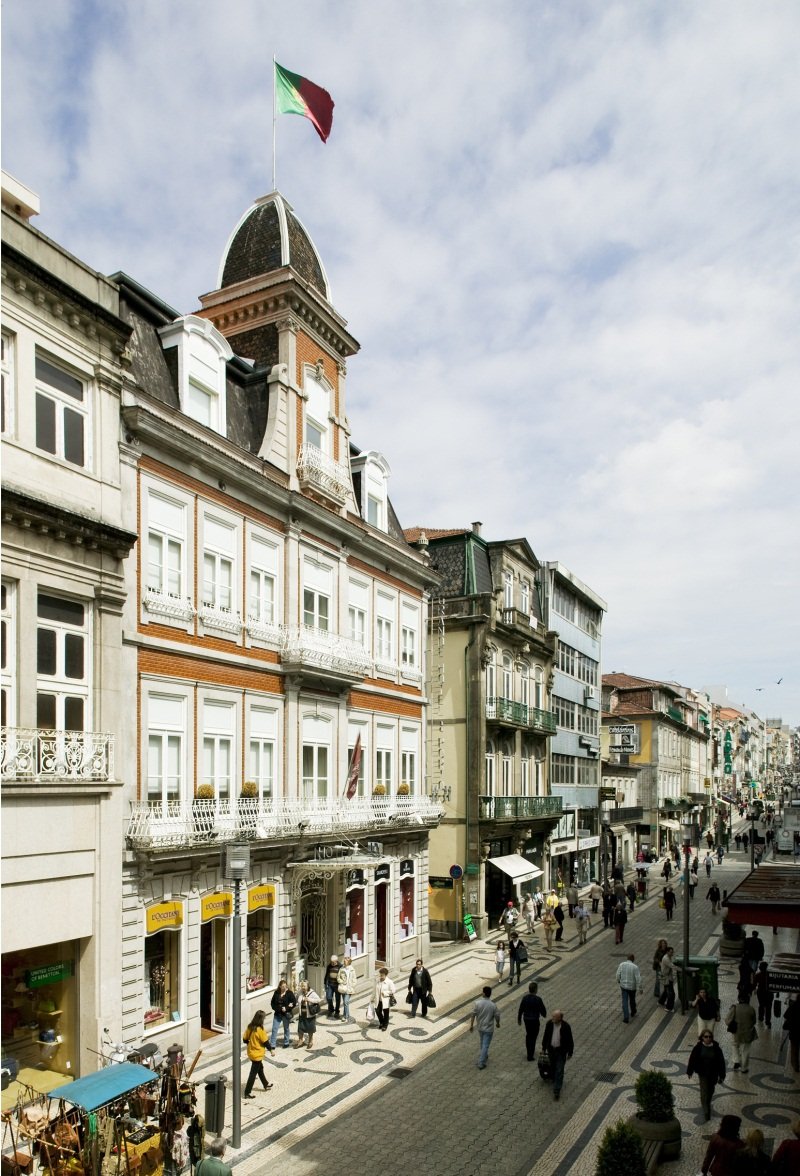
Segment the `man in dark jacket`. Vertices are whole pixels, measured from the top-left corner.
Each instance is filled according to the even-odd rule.
[[[324,976],[324,985],[327,1002],[327,1017],[340,1018],[341,996],[338,985],[338,974],[341,966],[337,955],[332,955]]]
[[[714,1040],[712,1031],[705,1028],[697,1043],[692,1050],[687,1067],[687,1076],[691,1078],[694,1073],[698,1074],[700,1090],[701,1105],[707,1122],[711,1117],[711,1104],[715,1088],[718,1082],[723,1082],[726,1075],[725,1059],[721,1047]]]
[[[622,944],[624,937],[624,931],[627,920],[627,914],[624,902],[624,899],[622,903],[618,903],[614,911],[613,918],[613,923],[615,931],[615,944]]]
[[[535,1060],[537,1042],[540,1026],[540,1019],[546,1016],[546,1008],[538,994],[538,986],[536,982],[531,982],[528,987],[528,994],[523,997],[520,1003],[518,1011],[518,1025],[524,1022],[526,1038],[527,1061]]]
[[[759,937],[757,930],[752,930],[750,938],[745,940],[743,951],[743,955],[748,961],[752,972],[756,972],[759,964],[763,958],[765,950],[763,941]]]
[[[790,1059],[792,1067],[795,1073],[800,1072],[800,995],[796,995],[788,1005],[783,1020],[783,1028],[788,1035],[790,1047]]]
[[[429,971],[424,966],[422,959],[417,959],[414,967],[411,971],[408,982],[408,991],[411,995],[411,1017],[415,1016],[420,1002],[422,1007],[421,1017],[426,1018],[428,1010],[428,999],[432,993],[432,981]]]
[[[574,1049],[573,1035],[569,1024],[563,1020],[563,1013],[559,1010],[555,1010],[547,1024],[543,1038],[543,1048],[548,1052],[553,1078],[553,1091],[555,1100],[559,1099],[564,1077],[565,1061],[572,1057]]]

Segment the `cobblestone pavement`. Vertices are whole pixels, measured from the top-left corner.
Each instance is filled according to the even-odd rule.
[[[695,1018],[661,1010],[653,996],[651,962],[656,940],[663,935],[682,953],[682,907],[670,924],[657,904],[661,886],[652,885],[652,896],[631,915],[620,947],[598,915],[583,947],[567,918],[564,943],[548,955],[538,934],[520,986],[496,985],[493,992],[502,1012],[485,1071],[477,1071],[478,1036],[466,1031],[473,1002],[484,983],[495,983],[492,942],[432,947],[429,960],[439,1007],[427,1021],[411,1020],[401,999],[386,1034],[363,1024],[367,994],[353,999],[358,1024],[344,1026],[321,1017],[314,1051],[282,1050],[270,1067],[274,1089],[242,1105],[243,1147],[230,1155],[237,1176],[249,1176],[275,1169],[283,1176],[312,1176],[342,1162],[381,1176],[405,1176],[409,1168],[422,1167],[433,1176],[491,1170],[498,1176],[593,1176],[597,1146],[607,1124],[634,1113],[632,1086],[639,1071],[654,1065],[671,1075],[684,1134],[682,1160],[663,1168],[677,1176],[698,1171],[710,1135],[720,1114],[733,1111],[764,1130],[769,1150],[786,1136],[800,1097],[800,1084],[790,1068],[778,1020],[754,1044],[749,1076],[731,1070],[715,1096],[713,1121],[706,1124],[700,1111],[698,1086],[684,1075],[689,1051],[695,1041]],[[574,1032],[575,1048],[559,1103],[526,1056],[523,1030],[515,1023],[519,999],[534,976],[548,1012],[561,1007]],[[703,874],[690,908],[690,955],[714,955],[722,922],[705,899],[708,884]],[[646,986],[637,1017],[624,1025],[614,971],[629,950],[635,952]],[[731,890],[748,871],[750,860],[735,852],[713,871],[720,888]],[[797,931],[763,929],[767,952],[800,950]],[[724,1013],[735,993],[736,965],[722,960],[719,990]],[[206,1057],[205,1073],[221,1071]],[[731,1047],[721,1038],[728,1059]]]

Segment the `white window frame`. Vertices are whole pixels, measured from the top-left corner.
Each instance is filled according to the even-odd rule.
[[[17,667],[17,600],[16,583],[3,579],[2,584],[2,606],[0,610],[0,619],[2,623],[2,645],[3,659],[0,668],[0,688],[3,700],[3,712],[0,725],[8,727],[16,727],[17,700],[16,695]]]
[[[40,673],[37,664],[36,671],[36,695],[43,694],[55,696],[56,720],[53,730],[66,731],[64,710],[67,699],[80,699],[83,705],[83,732],[92,731],[92,669],[93,665],[92,642],[92,611],[90,602],[84,599],[64,595],[44,585],[39,585],[36,598],[36,630],[38,651],[38,635],[41,630],[55,633],[56,657],[56,668],[52,675]],[[83,623],[79,625],[39,616],[39,597],[47,597],[79,606],[83,609]],[[68,677],[66,673],[66,645],[69,637],[79,637],[82,642],[83,677],[79,679]]]
[[[246,612],[248,636],[254,640],[275,644],[280,641],[280,625],[282,614],[282,604],[280,595],[282,546],[278,539],[270,537],[264,532],[252,530],[247,533],[247,599]]]
[[[524,579],[521,581],[520,592],[520,611],[527,616],[530,614],[530,585],[528,581]]]
[[[394,672],[397,660],[396,646],[395,642],[396,636],[398,598],[378,589],[376,594],[375,619],[375,658],[378,670],[390,675]]]
[[[370,753],[369,724],[365,722],[349,720],[348,725],[347,772],[351,763],[357,740],[360,735],[361,743],[361,754],[356,795],[362,797],[370,792]]]
[[[394,791],[396,761],[395,754],[397,732],[394,726],[378,723],[376,727],[375,742],[375,771],[374,780],[375,786],[384,785],[387,795],[391,795]]]
[[[503,603],[504,608],[509,609],[514,608],[513,572],[505,571],[503,575]]]
[[[485,756],[485,795],[491,797],[495,796],[496,784],[496,758],[494,742],[491,740],[487,740]]]
[[[229,343],[210,321],[194,315],[187,315],[179,318],[158,331],[165,352],[175,348],[177,352],[178,392],[180,408],[185,415],[202,426],[222,435],[226,435],[226,385],[227,363],[234,355]],[[209,408],[208,419],[203,419],[206,414],[196,411],[192,399],[192,388],[207,397]]]
[[[332,433],[330,425],[330,419],[333,389],[324,376],[318,377],[316,369],[305,367],[303,389],[306,397],[303,427],[303,440],[328,456],[332,456]]]
[[[301,613],[301,624],[306,628],[314,631],[330,633],[335,632],[335,578],[333,566],[305,554],[302,566],[302,583],[300,603]]]
[[[154,479],[143,478],[141,488],[141,534],[146,538],[140,555],[141,597],[142,601],[141,618],[143,623],[153,622],[192,630],[195,614],[193,599],[194,502],[191,497],[172,486]],[[149,552],[151,535],[158,538],[166,546],[172,542],[180,551],[180,591],[176,594],[170,590],[168,576],[160,575],[161,589],[150,582]],[[163,515],[159,515],[159,503],[167,508]],[[169,519],[170,510],[174,517]]]
[[[400,732],[400,773],[399,784],[409,784],[409,795],[415,795],[419,792],[420,734],[420,729],[416,727],[410,727],[402,726]]]
[[[1,338],[0,351],[0,382],[2,386],[0,390],[1,405],[0,411],[2,435],[13,436],[15,427],[16,410],[16,336],[10,332],[3,330],[0,334]]]
[[[308,803],[327,803],[334,798],[334,746],[333,742],[334,728],[332,720],[324,715],[312,713],[303,716],[301,722],[301,799]],[[310,764],[311,772],[307,770]]]
[[[500,782],[502,796],[509,796],[513,795],[513,750],[509,742],[503,741],[500,748],[501,764],[501,775]]]
[[[145,769],[145,797],[150,804],[159,807],[166,813],[168,805],[186,799],[188,790],[187,755],[190,737],[189,722],[189,698],[187,693],[175,693],[164,684],[148,686],[144,697],[143,750]],[[161,782],[157,795],[151,781],[151,748],[157,741],[162,747],[162,771],[159,778]],[[164,748],[169,753],[170,746],[176,749],[176,772],[170,773],[170,755],[163,756]],[[158,708],[160,703],[167,704],[172,713],[168,715],[165,708],[159,715]],[[169,782],[175,778],[176,786],[170,789]]]
[[[420,621],[420,611],[417,606],[401,599],[400,606],[400,668],[402,673],[408,677],[415,679],[421,678],[420,669],[420,654],[419,643]]]
[[[502,660],[501,673],[501,678],[502,686],[501,697],[508,701],[513,701],[514,696],[513,685],[513,660],[509,652],[504,652]]]
[[[237,746],[238,719],[236,702],[229,699],[205,696],[202,700],[201,727],[198,741],[199,745],[200,783],[212,784],[216,801],[229,801],[234,797],[237,766],[240,762]]]
[[[280,729],[280,713],[278,709],[253,701],[248,701],[246,738],[247,742],[246,780],[256,783],[258,790],[258,799],[263,802],[273,800],[276,794],[276,782],[278,778],[278,733]]]
[[[36,347],[35,356],[34,433],[34,446],[37,452],[63,463],[70,468],[91,471],[90,385],[86,375],[75,370],[55,356]],[[38,447],[36,433],[36,406],[39,396],[55,404],[55,451]],[[81,419],[81,428],[83,459],[80,463],[72,461],[65,456],[65,411],[71,411]],[[36,371],[36,365],[41,361],[81,386],[82,396],[78,399],[59,389]]]
[[[242,628],[239,600],[241,589],[241,576],[242,528],[240,519],[205,506],[202,510],[198,562],[199,597],[200,605],[199,614],[205,630],[213,631],[215,636],[237,640]]]

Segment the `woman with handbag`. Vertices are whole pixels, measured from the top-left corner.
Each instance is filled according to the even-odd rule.
[[[517,984],[520,984],[521,974],[521,968],[523,963],[527,963],[528,959],[527,948],[515,931],[510,935],[509,944],[509,953],[510,971],[508,985],[512,985],[515,972],[516,970]]]
[[[273,1012],[273,1023],[267,1048],[270,1054],[274,1057],[278,1034],[283,1029],[283,1044],[285,1048],[290,1046],[290,1032],[291,1020],[297,1003],[295,995],[288,987],[287,981],[282,978],[271,999],[271,1005]]]
[[[357,978],[355,967],[353,966],[351,956],[345,954],[343,964],[338,975],[338,985],[342,998],[343,1014],[344,1022],[349,1023],[356,1020],[350,1016],[350,1001],[356,990]]]
[[[298,997],[298,1036],[294,1048],[301,1048],[304,1044],[307,1049],[312,1049],[314,1036],[316,1029],[316,1019],[320,1010],[321,998],[306,981],[302,981],[299,986]]]
[[[663,955],[660,966],[660,974],[662,991],[658,1003],[668,1011],[673,1011],[675,1003],[675,983],[676,971],[673,961],[674,949],[670,946]]]
[[[661,961],[668,948],[668,943],[664,938],[658,940],[653,959],[652,967],[655,973],[654,996],[657,1000],[661,994],[661,984],[660,969]]]
[[[388,969],[382,966],[379,970],[378,980],[376,980],[374,1000],[375,1008],[380,1029],[385,1032],[388,1028],[391,1005],[396,1005],[396,989],[394,983],[389,977]]]

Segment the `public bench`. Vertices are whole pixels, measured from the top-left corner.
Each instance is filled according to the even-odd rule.
[[[643,1150],[646,1168],[648,1176],[653,1176],[657,1171],[663,1146],[663,1142],[659,1140],[642,1140]]]

